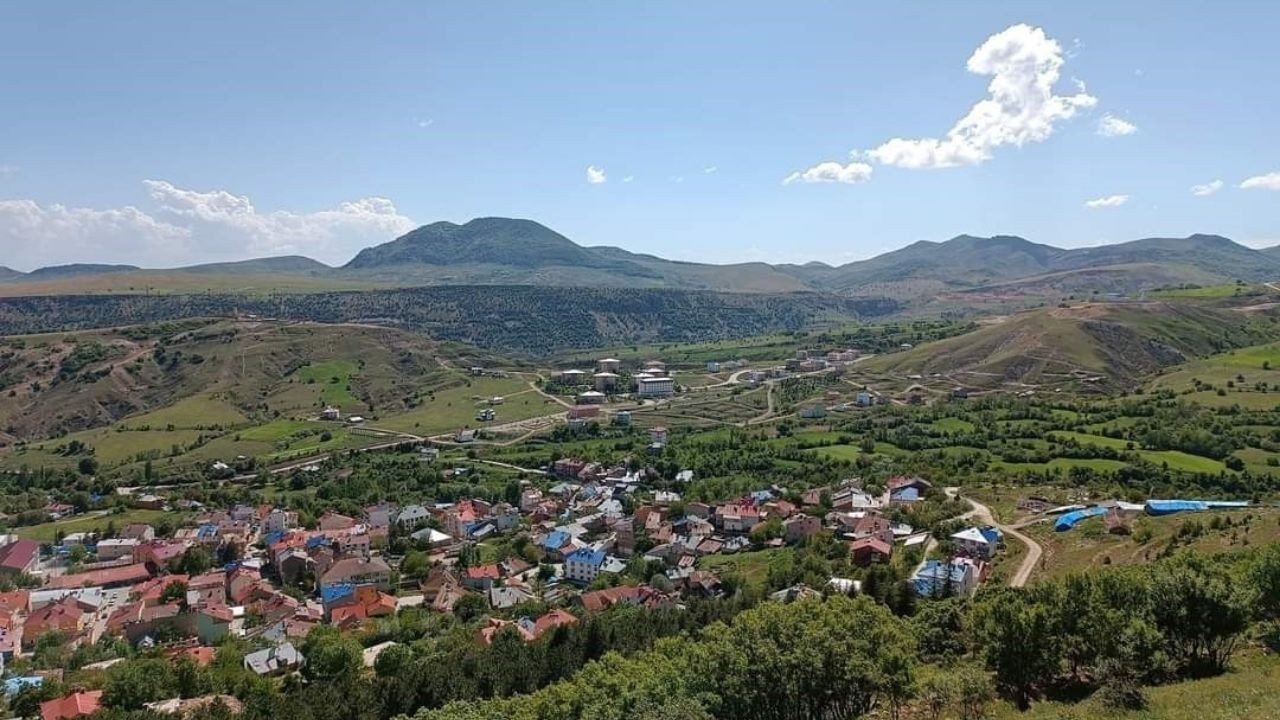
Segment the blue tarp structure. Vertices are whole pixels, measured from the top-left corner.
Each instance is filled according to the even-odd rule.
[[[1107,508],[1095,506],[1066,513],[1060,516],[1055,520],[1054,527],[1055,531],[1061,532],[1069,530],[1073,528],[1079,523],[1088,518],[1104,514],[1109,510]]]
[[[1169,500],[1147,500],[1145,507],[1147,513],[1151,515],[1163,515],[1181,512],[1197,512],[1215,509],[1236,509],[1248,507],[1249,503],[1245,501],[1210,501],[1171,499]]]
[[[323,603],[328,604],[347,596],[352,595],[355,591],[355,584],[351,582],[341,582],[321,588],[321,597]]]

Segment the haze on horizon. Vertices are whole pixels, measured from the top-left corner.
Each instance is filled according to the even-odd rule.
[[[720,263],[753,261],[844,264],[923,240],[940,241],[959,234],[1013,234],[1062,248],[1150,237],[1216,233],[1256,247],[1280,243],[1280,169],[1271,117],[1280,100],[1269,49],[1280,8],[1249,3],[1144,3],[1078,8],[1042,3],[880,8],[742,3],[731,8],[664,3],[633,7],[498,3],[482,7],[391,4],[360,8],[327,3],[125,7],[19,2],[0,7],[5,112],[0,120],[0,263],[21,270],[76,261],[166,267],[295,253],[340,266],[361,250],[433,221],[500,215],[533,219],[584,245],[611,245],[673,259]]]

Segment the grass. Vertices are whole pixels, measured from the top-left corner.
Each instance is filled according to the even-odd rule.
[[[1156,559],[1185,523],[1198,522],[1204,529],[1203,533],[1180,544],[1209,554],[1239,551],[1280,541],[1280,511],[1268,508],[1255,508],[1247,511],[1188,513],[1159,517],[1141,515],[1133,519],[1134,536],[1108,535],[1101,518],[1089,518],[1070,531],[1055,532],[1051,522],[1036,523],[1023,531],[1038,541],[1044,549],[1043,570],[1038,569],[1032,578],[1061,576],[1073,572],[1113,565],[1141,564]],[[1208,529],[1215,516],[1231,521],[1234,525],[1218,530]],[[1141,532],[1149,532],[1151,538],[1140,544],[1136,539]]]
[[[1075,705],[1056,702],[1037,703],[1029,711],[1021,712],[1006,703],[993,708],[993,720],[1268,720],[1280,717],[1280,666],[1280,657],[1269,654],[1247,656],[1236,661],[1232,669],[1220,676],[1144,689],[1149,706],[1143,711],[1121,711],[1105,707],[1091,698]]]
[[[972,432],[975,428],[974,423],[960,418],[952,417],[945,417],[931,422],[929,426],[940,431],[950,433],[963,433]]]
[[[407,412],[377,419],[373,424],[377,427],[427,436],[448,433],[467,427],[476,427],[486,424],[501,424],[563,412],[563,407],[530,390],[526,381],[518,378],[482,378],[470,380],[464,384],[438,391],[424,400],[422,405]],[[478,410],[488,406],[487,398],[503,397],[504,401],[498,405],[492,406],[496,413],[496,419],[490,423],[480,423],[475,417]]]
[[[738,574],[747,584],[760,588],[764,586],[768,576],[770,565],[785,553],[792,553],[789,549],[781,548],[731,554],[706,555],[699,560],[699,566],[703,569],[714,571],[718,573],[731,572]]]
[[[350,360],[330,360],[319,362],[314,362],[299,369],[295,374],[298,381],[308,385],[318,385],[320,389],[318,401],[326,406],[348,409],[364,405],[350,392],[350,383],[357,370],[357,364]]]
[[[184,518],[183,514],[156,510],[133,509],[122,512],[76,517],[64,520],[16,528],[12,531],[22,538],[47,543],[54,542],[58,532],[65,534],[80,532],[102,532],[110,524],[122,529],[126,525],[137,523],[156,524],[165,519],[175,522]]]
[[[196,429],[217,426],[227,427],[245,424],[249,421],[241,412],[228,402],[207,394],[200,394],[183,399],[167,407],[125,419],[120,425],[131,429],[144,427],[157,428],[164,428],[171,425],[178,429]]]

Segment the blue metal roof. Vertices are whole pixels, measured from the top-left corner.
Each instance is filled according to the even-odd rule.
[[[601,551],[588,548],[582,548],[569,555],[567,559],[571,561],[597,566],[601,565],[604,561],[605,557],[605,553]]]
[[[1095,506],[1063,514],[1056,519],[1054,526],[1055,531],[1061,532],[1069,530],[1073,528],[1082,521],[1086,519],[1104,514],[1109,510],[1104,507]]]

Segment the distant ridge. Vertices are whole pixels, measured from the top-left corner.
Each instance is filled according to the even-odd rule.
[[[388,242],[364,249],[338,269],[301,256],[274,257],[153,271],[126,265],[68,265],[41,269],[25,274],[0,269],[0,283],[60,280],[115,273],[184,273],[228,278],[281,275],[343,282],[350,286],[512,285],[519,284],[560,287],[643,287],[766,293],[803,291],[908,299],[941,293],[979,291],[1053,294],[1087,291],[1129,292],[1171,285],[1280,279],[1280,249],[1255,250],[1215,234],[1195,234],[1182,238],[1147,238],[1116,244],[1067,249],[1037,243],[1010,234],[987,237],[959,235],[942,242],[924,240],[869,259],[833,266],[818,262],[774,265],[762,262],[721,265],[675,261],[613,247],[580,245],[542,224],[526,219],[483,217],[462,224],[439,222],[425,225]],[[48,292],[72,292],[75,288],[60,282]],[[148,278],[129,276],[134,286]]]

